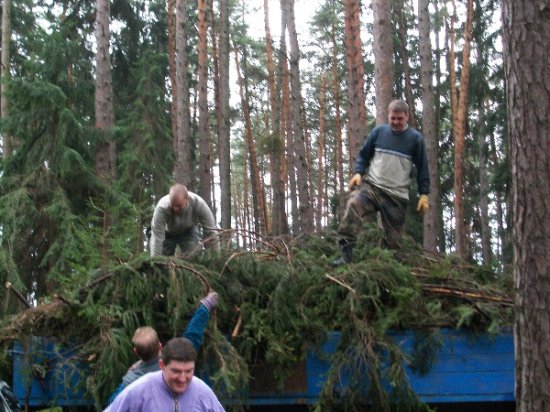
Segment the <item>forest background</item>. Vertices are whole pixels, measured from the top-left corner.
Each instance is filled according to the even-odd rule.
[[[249,16],[260,17],[275,2],[177,2],[182,20],[175,21],[175,2],[113,1],[105,25],[94,35],[96,4],[81,1],[47,2],[14,1],[3,28],[5,44],[2,101],[3,154],[0,205],[2,220],[2,277],[38,296],[48,292],[48,284],[78,269],[98,267],[112,259],[124,260],[146,249],[146,232],[155,202],[164,195],[172,182],[180,181],[207,200],[234,244],[246,248],[255,247],[241,231],[252,231],[261,235],[308,234],[336,227],[345,199],[353,156],[374,124],[386,121],[386,104],[393,98],[404,98],[411,107],[410,124],[425,134],[432,177],[430,211],[423,221],[414,211],[415,188],[411,189],[411,210],[406,230],[428,251],[456,253],[466,261],[475,261],[503,270],[511,261],[508,151],[498,1],[420,3],[420,8],[408,1],[362,3],[333,1],[319,2],[298,43],[293,1],[281,1],[281,21],[264,21],[265,36],[253,38],[248,33]],[[272,24],[281,25],[283,36],[273,39],[270,28]],[[101,52],[108,71],[101,69]]]
[[[2,155],[0,183],[0,281],[9,282],[34,303],[80,281],[84,285],[94,274],[146,252],[147,232],[154,205],[174,181],[182,182],[209,202],[218,219],[226,245],[247,250],[262,250],[264,238],[308,236],[333,232],[341,216],[354,155],[374,125],[387,121],[387,105],[393,97],[406,100],[411,108],[410,125],[419,129],[426,138],[431,176],[430,210],[423,219],[414,212],[416,194],[413,186],[406,231],[429,254],[453,254],[462,262],[487,264],[497,275],[510,271],[512,260],[512,182],[500,20],[501,3],[493,0],[441,1],[319,1],[298,38],[294,0],[280,0],[280,21],[263,20],[264,35],[250,35],[249,20],[272,15],[267,10],[277,2],[213,1],[48,1],[4,0],[2,10],[2,72],[1,115]],[[7,290],[1,290],[3,316],[19,310]],[[271,36],[272,24],[280,25],[280,38]]]

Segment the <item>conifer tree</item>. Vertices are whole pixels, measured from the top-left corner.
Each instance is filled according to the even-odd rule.
[[[0,76],[1,83],[0,86],[0,116],[5,119],[9,114],[9,102],[7,97],[8,93],[8,86],[10,77],[11,59],[10,53],[11,45],[11,0],[4,0],[2,7],[2,42]],[[12,144],[12,137],[4,133],[2,136],[2,155],[5,160],[11,155],[13,149]]]

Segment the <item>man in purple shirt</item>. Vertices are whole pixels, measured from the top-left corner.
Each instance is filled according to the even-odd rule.
[[[194,370],[197,353],[191,341],[187,338],[179,337],[172,339],[164,346],[159,363],[160,371],[150,373],[136,380],[125,389],[105,411],[114,412],[164,412],[168,411],[181,412],[224,412],[224,409],[210,387],[200,379],[194,376]]]

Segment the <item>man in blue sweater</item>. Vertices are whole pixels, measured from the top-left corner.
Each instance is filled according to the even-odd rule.
[[[119,386],[112,394],[109,400],[109,404],[129,385],[134,381],[148,373],[160,370],[159,361],[162,347],[156,331],[152,327],[147,326],[136,329],[132,341],[134,348],[134,353],[139,357],[139,361],[132,365],[124,376],[122,382]],[[182,336],[191,342],[197,352],[203,343],[204,332],[208,323],[210,311],[217,307],[218,303],[218,296],[217,292],[211,291],[201,301],[200,305],[194,313]]]
[[[336,266],[351,262],[353,246],[366,218],[373,213],[380,212],[385,235],[385,242],[388,248],[399,249],[399,239],[403,230],[413,166],[417,169],[418,191],[420,195],[417,211],[424,214],[428,209],[428,197],[430,186],[428,163],[425,145],[422,135],[416,130],[408,126],[409,110],[407,103],[400,100],[393,100],[388,107],[389,112],[388,117],[389,123],[375,127],[368,136],[357,157],[353,176],[350,181],[351,195],[347,203],[345,213],[338,230],[341,237],[339,242],[342,250],[342,256],[334,262]]]

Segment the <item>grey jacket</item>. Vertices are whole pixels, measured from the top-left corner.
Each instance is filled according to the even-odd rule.
[[[194,193],[188,191],[189,201],[187,207],[177,214],[173,213],[170,207],[170,202],[169,195],[164,196],[158,203],[155,208],[152,220],[151,229],[152,227],[150,246],[151,256],[158,256],[162,254],[162,247],[166,234],[175,235],[182,234],[198,224],[202,226],[205,239],[209,239],[208,245],[215,249],[219,249],[219,239],[215,219],[210,209],[206,203],[201,197]]]

